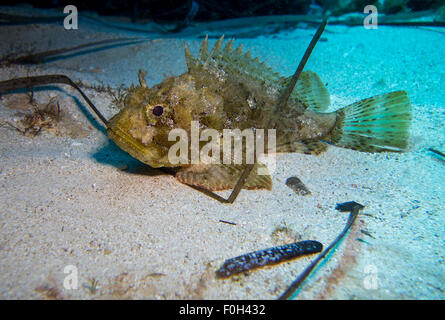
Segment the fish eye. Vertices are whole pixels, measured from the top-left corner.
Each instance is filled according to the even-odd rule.
[[[164,113],[164,109],[163,106],[159,105],[158,105],[156,106],[152,109],[153,116],[154,115],[158,117],[160,116]]]

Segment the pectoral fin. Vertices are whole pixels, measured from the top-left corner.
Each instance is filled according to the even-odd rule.
[[[207,189],[211,191],[218,191],[222,190],[233,189],[245,167],[244,165],[238,165],[196,164],[183,167],[176,173],[176,177],[180,182],[191,185]],[[271,176],[268,174],[267,167],[261,164],[255,164],[243,188],[246,189],[266,189],[270,190],[272,187],[272,183]],[[257,174],[260,172],[265,174]]]
[[[316,73],[310,71],[306,71],[301,73],[300,77],[296,84],[295,88],[293,90],[291,95],[291,99],[295,100],[299,100],[303,102],[308,108],[318,112],[325,112],[328,108],[330,104],[330,96],[328,91],[325,85]],[[284,80],[283,86],[285,87],[291,78],[289,77]]]

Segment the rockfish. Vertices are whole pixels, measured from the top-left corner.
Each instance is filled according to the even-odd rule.
[[[143,72],[139,73],[139,85],[130,87],[126,96],[123,109],[109,121],[107,130],[110,138],[120,147],[134,157],[152,167],[176,167],[176,177],[181,182],[215,191],[233,188],[246,165],[241,163],[194,163],[179,164],[169,161],[169,150],[177,142],[169,140],[169,133],[174,129],[184,129],[189,135],[192,121],[199,124],[199,129],[214,129],[222,134],[217,138],[221,140],[224,129],[263,129],[270,118],[282,92],[291,79],[282,76],[257,59],[252,58],[250,52],[243,53],[241,45],[235,50],[231,39],[222,49],[222,36],[209,53],[205,38],[196,59],[185,44],[185,55],[188,71],[181,75],[166,78],[160,83],[150,88],[146,84]],[[411,107],[407,93],[403,91],[397,91],[362,100],[333,112],[326,112],[331,100],[327,88],[316,73],[307,71],[302,73],[281,114],[275,116],[276,152],[296,152],[317,155],[326,150],[328,144],[365,152],[402,152],[407,149],[411,116]],[[253,169],[243,187],[249,189],[271,189],[272,181],[269,174],[259,174]],[[255,166],[259,168],[265,166],[257,162]],[[199,141],[200,148],[207,142]]]

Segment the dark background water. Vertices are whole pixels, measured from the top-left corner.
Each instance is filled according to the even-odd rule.
[[[339,15],[351,12],[363,12],[363,8],[367,5],[373,4],[383,13],[413,12],[432,9],[434,10],[445,9],[445,0],[269,0],[265,1],[249,0],[236,1],[224,0],[109,0],[89,1],[63,0],[33,0],[29,1],[11,0],[1,1],[5,5],[19,5],[28,4],[40,8],[62,8],[67,5],[74,5],[80,10],[90,10],[102,15],[127,16],[134,21],[141,19],[153,19],[159,22],[164,21],[182,21],[187,20],[206,21],[255,16],[293,14],[322,14],[329,13],[333,15]]]

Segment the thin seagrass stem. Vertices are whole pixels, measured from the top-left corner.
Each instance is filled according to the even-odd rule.
[[[292,77],[290,82],[284,91],[277,105],[266,126],[265,130],[269,129],[274,127],[276,122],[277,116],[283,109],[286,105],[293,90],[307,62],[315,46],[322,34],[324,30],[327,23],[327,16],[322,22],[318,29],[316,33],[313,37],[300,62],[297,69]]]
[[[110,39],[94,42],[83,44],[76,46],[68,48],[64,48],[52,50],[31,54],[17,58],[13,59],[6,59],[6,61],[1,61],[4,62],[18,64],[24,64],[28,63],[35,64],[43,63],[47,59],[51,58],[53,59],[61,56],[62,55],[72,53],[80,50],[81,49],[90,48],[95,46],[106,45],[128,45],[140,43],[140,42],[149,40],[151,39],[133,38],[119,38],[117,39]],[[107,47],[98,47],[94,50],[102,49]]]
[[[311,54],[313,49],[321,36],[327,23],[327,16],[322,22],[319,27],[316,33],[312,39],[292,78],[290,83],[284,91],[271,116],[265,128],[264,129],[265,131],[270,128],[275,126],[277,116],[286,105],[289,98]],[[243,172],[237,182],[234,188],[226,202],[229,203],[233,203],[237,197],[245,183],[254,166],[253,164],[247,164]]]
[[[100,112],[78,86],[71,79],[64,75],[43,75],[41,76],[35,76],[19,78],[4,81],[0,82],[0,93],[7,92],[7,91],[20,89],[57,83],[67,84],[75,88],[79,92],[90,107],[102,122],[107,127],[108,121]]]
[[[283,300],[290,298],[296,291],[317,265],[329,252],[333,248],[334,248],[345,235],[354,223],[358,215],[359,211],[365,207],[357,203],[353,208],[350,213],[348,220],[343,230],[327,248],[321,253],[317,257],[298,277],[286,290],[278,299]]]

